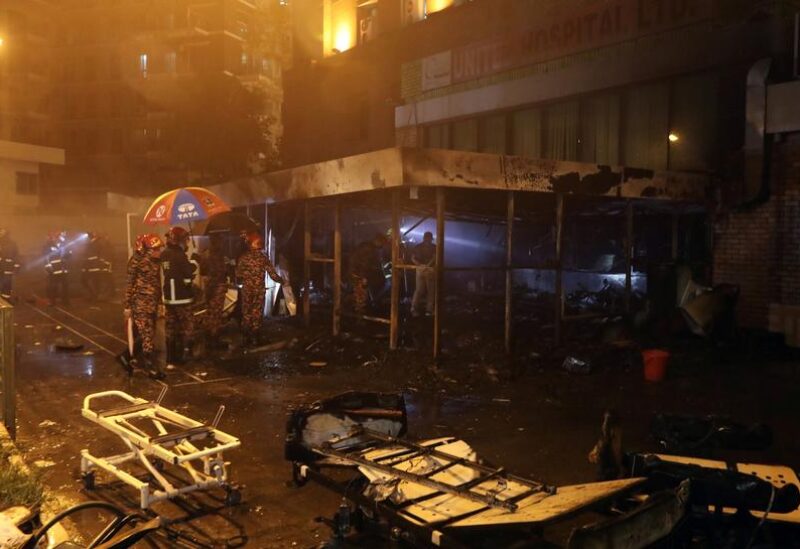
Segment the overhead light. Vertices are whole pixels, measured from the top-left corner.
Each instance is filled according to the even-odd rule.
[[[674,132],[670,132],[668,136],[668,140],[672,143],[677,143],[680,139],[680,138],[678,134]]]
[[[0,46],[3,46],[4,44],[4,38],[0,37]]]

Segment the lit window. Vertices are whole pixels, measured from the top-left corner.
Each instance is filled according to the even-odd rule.
[[[143,78],[147,78],[148,66],[148,55],[145,53],[141,53],[139,56],[139,70]]]
[[[453,5],[453,0],[425,0],[424,7],[424,13],[426,18],[430,14],[440,11]]]

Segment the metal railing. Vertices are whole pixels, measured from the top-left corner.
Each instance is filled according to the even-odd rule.
[[[0,384],[2,403],[2,420],[12,439],[16,439],[16,400],[15,377],[15,358],[16,351],[14,333],[14,307],[0,297]]]

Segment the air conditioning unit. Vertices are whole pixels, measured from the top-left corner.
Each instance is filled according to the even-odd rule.
[[[402,21],[404,25],[423,20],[425,17],[425,0],[402,0]]]

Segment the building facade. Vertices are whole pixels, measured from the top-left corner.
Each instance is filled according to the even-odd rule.
[[[52,84],[51,77],[51,36],[54,25],[49,15],[54,7],[52,2],[41,0],[10,0],[0,5],[0,208],[6,217],[12,211],[36,209],[40,203],[39,188],[53,176],[52,169],[64,164],[64,151],[55,146],[58,142],[50,106]]]
[[[49,102],[52,84],[51,77],[50,39],[53,29],[53,22],[50,16],[54,4],[44,0],[9,0],[0,4],[0,139],[40,145],[51,145],[55,142],[52,124],[52,113],[49,107]]]
[[[787,105],[798,104],[797,88],[778,90],[777,84],[792,83],[798,73],[795,52],[796,10],[786,2],[655,0],[480,0],[436,3],[408,1],[354,2],[355,8],[341,0],[334,2],[307,2],[316,18],[305,17],[295,34],[304,36],[294,67],[286,74],[285,151],[289,167],[397,145],[519,155],[531,158],[588,162],[644,170],[661,170],[704,173],[714,177],[716,193],[710,202],[714,237],[711,281],[736,283],[741,289],[738,311],[741,326],[766,329],[771,305],[800,306],[795,290],[800,281],[791,251],[800,245],[796,215],[796,115]]]
[[[263,91],[265,102],[262,115],[273,121],[270,131],[276,140],[281,136],[282,70],[288,51],[287,14],[280,0],[243,1],[239,0],[167,0],[149,1],[63,0],[54,13],[59,22],[54,54],[54,107],[58,114],[58,134],[66,145],[68,175],[61,185],[65,189],[92,187],[134,194],[151,194],[180,184],[199,176],[177,158],[170,135],[174,128],[175,114],[183,90],[199,75],[226,75],[235,77],[246,86]]]

